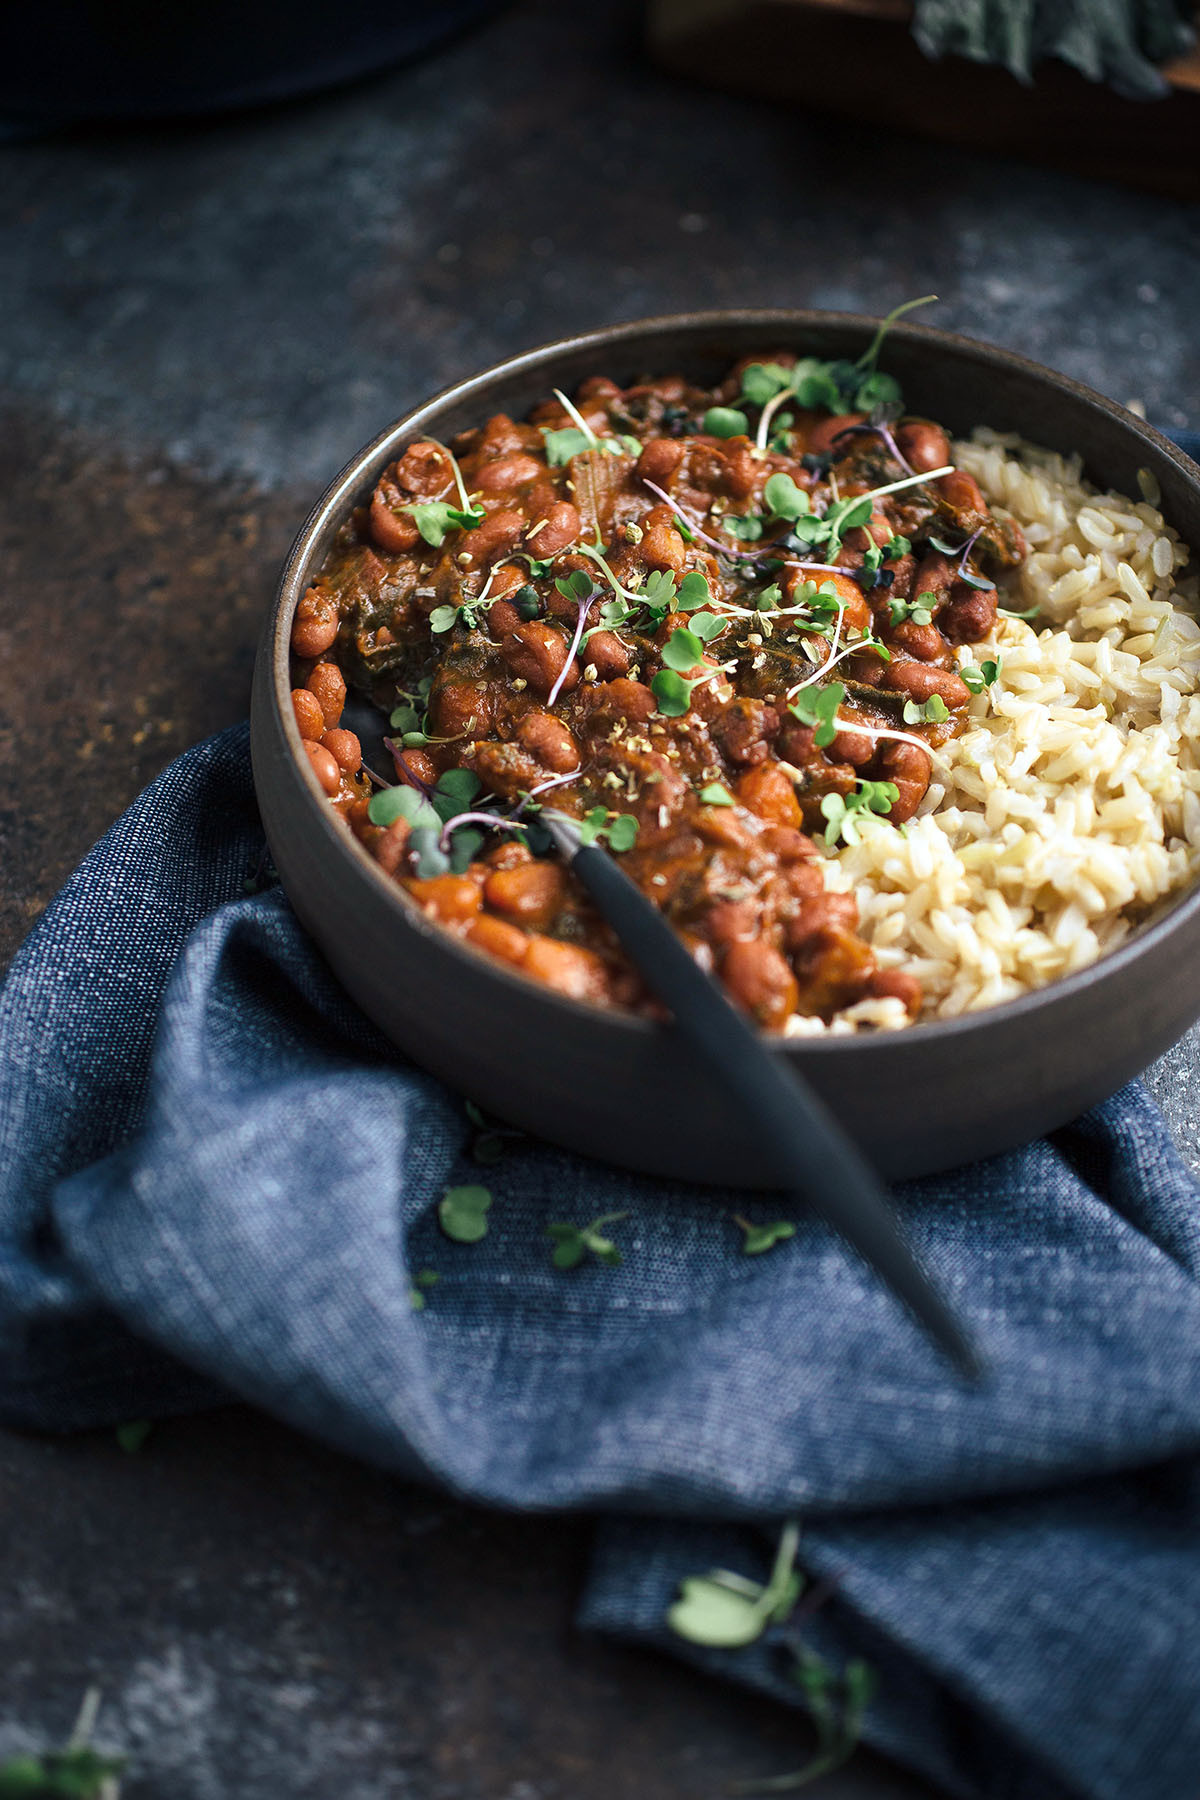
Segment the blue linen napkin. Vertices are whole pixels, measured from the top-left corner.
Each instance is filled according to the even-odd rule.
[[[881,1677],[864,1735],[966,1800],[1196,1800],[1200,1781],[1200,1192],[1136,1084],[1046,1142],[897,1190],[914,1242],[977,1333],[993,1368],[985,1390],[963,1390],[867,1270],[813,1220],[765,1257],[744,1257],[731,1211],[778,1217],[779,1202],[631,1176],[522,1138],[480,1170],[461,1101],[393,1051],[340,990],[278,891],[243,892],[263,854],[243,726],[194,748],[165,771],[88,856],[19,953],[0,996],[0,1418],[15,1428],[69,1430],[241,1397],[380,1465],[499,1506],[590,1508],[606,1515],[580,1616],[588,1626],[664,1646],[798,1704],[778,1632],[742,1652],[691,1652],[662,1622],[681,1577],[718,1564],[761,1579],[782,1519],[803,1519],[802,1564],[835,1593],[800,1629],[832,1661],[865,1654]],[[544,1226],[617,1211],[622,1264],[555,1271]],[[440,1235],[434,1208],[446,1185],[484,1180],[495,1196],[487,1238],[467,1248]],[[427,1267],[440,1277],[414,1309],[412,1277]]]

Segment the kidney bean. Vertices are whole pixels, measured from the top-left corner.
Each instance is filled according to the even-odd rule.
[[[815,732],[813,727],[803,725],[789,717],[778,736],[776,748],[780,759],[797,768],[802,768],[815,760],[821,760],[820,754],[815,745]]]
[[[749,810],[770,823],[798,828],[802,822],[802,814],[792,781],[778,763],[771,760],[750,769],[737,781],[736,796]]]
[[[682,537],[674,525],[661,520],[647,525],[639,548],[642,560],[648,567],[671,571],[675,574],[682,574],[685,562],[685,545]],[[661,514],[667,510],[660,507],[654,510]]]
[[[943,467],[951,461],[951,456],[949,439],[941,427],[928,420],[914,419],[899,424],[894,431],[895,440],[902,453],[914,471],[920,473]]]
[[[448,874],[425,879],[410,879],[406,884],[409,892],[427,914],[445,923],[464,923],[479,913],[482,905],[482,893],[479,883],[470,876]]]
[[[824,454],[832,450],[836,439],[851,426],[866,423],[867,415],[859,411],[821,419],[809,429],[806,447],[810,454]]]
[[[586,640],[582,653],[586,664],[594,666],[598,678],[603,682],[626,675],[632,663],[632,654],[629,648],[614,632],[598,630]]]
[[[516,732],[517,740],[553,773],[565,773],[578,767],[580,760],[578,747],[569,729],[553,715],[545,712],[531,712],[522,718]]]
[[[946,640],[936,625],[919,625],[909,618],[896,626],[885,629],[890,648],[902,650],[908,657],[927,662],[936,662],[945,654]]]
[[[796,912],[787,923],[785,930],[786,941],[791,950],[803,949],[816,935],[833,930],[853,932],[858,924],[858,907],[853,895],[826,891],[822,889],[801,899]]]
[[[609,407],[622,400],[622,391],[612,379],[599,375],[584,378],[578,387],[575,398],[578,405],[582,411],[587,405]]]
[[[420,531],[413,516],[399,509],[404,498],[392,482],[383,481],[372,498],[368,518],[368,532],[373,542],[381,549],[390,554],[406,552],[416,547],[420,540]]]
[[[715,902],[704,915],[703,928],[708,940],[715,945],[728,945],[739,940],[749,940],[755,936],[759,921],[759,910],[755,901],[747,899],[739,900],[723,899]]]
[[[618,678],[592,686],[588,696],[592,711],[634,723],[645,723],[657,712],[657,702],[650,688],[644,684],[632,679]]]
[[[456,554],[457,558],[470,557],[470,563],[463,563],[462,567],[481,568],[506,555],[517,545],[527,524],[523,512],[515,508],[501,508],[486,517],[479,526],[463,533]]]
[[[481,457],[494,457],[526,447],[527,429],[517,424],[508,414],[498,413],[488,419],[479,437],[475,452]],[[540,434],[534,433],[534,442],[541,444]]]
[[[318,781],[327,794],[331,796],[337,793],[340,787],[341,773],[337,762],[329,750],[318,743],[305,739],[302,744]]]
[[[943,499],[959,517],[959,522],[971,529],[987,516],[987,507],[981,490],[975,478],[962,469],[956,469],[938,479],[936,486]]]
[[[340,769],[349,776],[357,773],[362,764],[362,758],[360,742],[356,734],[348,730],[334,728],[325,732],[320,740],[324,748],[332,754]]]
[[[605,1003],[609,997],[609,982],[606,968],[600,957],[580,946],[562,942],[536,933],[530,937],[522,967],[528,975],[572,999]]]
[[[338,633],[339,619],[337,607],[330,597],[311,589],[299,601],[292,627],[291,646],[297,656],[307,658],[321,656],[333,643]]]
[[[491,635],[498,640],[517,628],[523,620],[515,605],[504,599],[496,599],[488,609],[488,625]]]
[[[401,782],[413,786],[435,784],[437,777],[437,769],[431,757],[422,749],[414,747],[392,752],[396,772]]]
[[[316,698],[321,708],[327,730],[336,727],[340,721],[346,697],[346,684],[340,668],[332,662],[318,662],[310,673],[306,686]]]
[[[424,439],[412,444],[387,473],[398,488],[407,495],[425,498],[440,497],[454,479],[447,455],[437,446]]]
[[[515,677],[524,679],[532,690],[542,698],[547,697],[560,673],[568,663],[569,644],[561,632],[543,621],[534,620],[522,624],[502,640],[501,654]],[[577,660],[571,658],[560,692],[571,692],[579,683],[581,671]]]
[[[888,817],[893,824],[903,824],[915,814],[928,788],[932,771],[931,759],[913,743],[882,740],[877,760],[878,778],[893,782],[899,790],[898,797],[892,804]]]
[[[896,659],[889,665],[886,679],[889,688],[906,696],[916,702],[923,703],[935,695],[939,696],[951,710],[966,705],[970,697],[969,690],[959,676],[950,671],[914,661],[904,661]]]
[[[528,934],[516,925],[483,911],[470,925],[465,934],[468,941],[497,960],[519,967],[524,962],[529,942]]]
[[[298,688],[292,690],[291,696],[297,727],[302,738],[318,742],[326,729],[324,715],[316,696],[306,689]]]
[[[742,438],[725,444],[720,454],[723,466],[721,481],[722,490],[732,498],[744,501],[755,495],[766,474],[766,465],[756,458],[749,440]]]
[[[666,487],[683,459],[685,448],[683,441],[660,437],[651,439],[642,450],[636,466],[636,474],[639,479],[653,481],[656,485]]]
[[[711,735],[729,761],[749,767],[763,763],[769,755],[769,741],[779,729],[780,717],[776,708],[755,698],[742,697],[734,700],[718,715],[711,727]]]
[[[484,885],[484,897],[490,909],[532,927],[548,927],[562,907],[566,891],[566,875],[559,863],[533,860],[518,867],[495,870],[489,874]]]
[[[873,970],[873,959],[869,947],[857,937],[836,928],[815,935],[804,949],[794,953],[799,987],[799,1007],[803,1012],[827,1014],[852,1003],[860,997]]]
[[[373,844],[372,853],[376,860],[386,873],[394,876],[402,866],[411,832],[411,826],[407,820],[400,818],[381,831]]]
[[[994,590],[969,589],[959,591],[939,614],[938,623],[943,636],[952,644],[977,642],[988,634],[994,626],[997,610],[997,597]]]
[[[780,952],[761,939],[731,941],[725,952],[720,971],[723,983],[733,1000],[766,1029],[779,1029],[796,1007],[797,985],[791,969]]]
[[[536,518],[525,532],[525,542],[536,557],[545,558],[554,556],[578,540],[581,528],[580,514],[574,504],[565,500],[557,500]]]
[[[918,597],[928,593],[934,595],[933,605],[938,604],[946,598],[955,579],[956,561],[940,552],[929,552],[921,560],[917,567],[912,584],[913,594]]]
[[[851,764],[855,767],[863,767],[870,762],[875,753],[875,741],[861,733],[850,731],[838,731],[830,746],[830,754],[840,761]]]
[[[429,711],[435,735],[447,738],[466,736],[482,737],[489,728],[493,717],[496,697],[493,689],[485,683],[476,683],[468,680],[454,681],[445,681],[432,692]]]
[[[763,847],[772,853],[785,867],[798,863],[806,864],[815,856],[816,850],[812,840],[796,828],[769,824],[760,836]]]
[[[806,860],[789,863],[785,870],[785,877],[788,888],[793,896],[802,900],[807,900],[824,892],[824,884],[820,866],[815,856],[815,849],[810,839],[804,838],[809,847]]]
[[[544,474],[544,465],[534,457],[524,452],[514,451],[480,462],[470,483],[475,489],[488,493],[501,493],[527,484]]]
[[[916,1018],[920,1013],[923,995],[920,983],[915,977],[902,970],[876,970],[868,979],[867,992],[873,998],[898,998],[903,1002],[910,1018]]]

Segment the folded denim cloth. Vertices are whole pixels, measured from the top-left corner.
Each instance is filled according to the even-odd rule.
[[[631,1176],[519,1137],[491,1168],[473,1163],[463,1102],[392,1050],[338,987],[278,891],[244,892],[264,857],[243,727],[194,748],[164,772],[92,852],[19,952],[0,998],[0,1418],[14,1427],[67,1430],[241,1397],[377,1463],[495,1505],[590,1508],[606,1515],[581,1616],[592,1627],[664,1645],[797,1705],[783,1626],[741,1652],[692,1652],[663,1625],[680,1578],[718,1564],[761,1579],[782,1519],[803,1520],[802,1564],[834,1585],[833,1598],[798,1629],[832,1661],[863,1654],[880,1676],[864,1735],[953,1793],[976,1800],[1196,1800],[1200,1781],[1200,1193],[1141,1088],[1132,1086],[1047,1142],[896,1190],[914,1241],[983,1344],[993,1371],[985,1389],[964,1390],[865,1268],[813,1220],[766,1256],[744,1257],[730,1211],[777,1217],[780,1203]],[[555,1270],[545,1224],[612,1212],[623,1262]],[[495,1195],[487,1237],[468,1247],[441,1235],[434,1205],[449,1184],[484,1181]],[[439,1274],[414,1308],[414,1275]]]

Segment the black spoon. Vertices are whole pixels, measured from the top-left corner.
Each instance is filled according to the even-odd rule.
[[[871,1265],[966,1378],[977,1380],[983,1367],[970,1338],[907,1244],[880,1179],[805,1080],[787,1070],[687,951],[667,920],[601,847],[581,844],[578,822],[563,814],[544,809],[538,816],[565,862],[569,863],[651,988],[670,1010],[676,1024],[741,1103],[774,1151],[781,1181],[827,1221]]]

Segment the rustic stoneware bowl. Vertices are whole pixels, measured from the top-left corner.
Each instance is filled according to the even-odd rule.
[[[292,615],[348,512],[369,494],[383,468],[418,434],[444,439],[502,409],[519,417],[554,385],[567,389],[594,372],[621,380],[678,370],[705,382],[718,378],[737,357],[785,348],[826,357],[860,354],[876,321],[848,315],[785,311],[742,311],[678,316],[621,325],[530,351],[448,389],[392,425],[355,457],[315,506],[288,559],[257,658],[252,715],[253,771],[271,851],[288,896],[344,986],[403,1051],[488,1110],[533,1133],[609,1161],[690,1181],[777,1186],[768,1153],[671,1028],[570,1002],[469,950],[422,916],[330,813],[301,752],[289,698],[289,638]],[[1200,1013],[1200,889],[1192,889],[1142,926],[1120,949],[1089,969],[995,1009],[894,1034],[777,1043],[772,1051],[806,1076],[885,1174],[910,1176],[978,1158],[1039,1136],[1112,1092],[1176,1040]],[[932,329],[901,324],[888,335],[884,366],[900,380],[911,406],[963,434],[982,422],[1082,456],[1091,479],[1135,494],[1138,468],[1150,467],[1160,484],[1164,514],[1189,542],[1200,545],[1200,469],[1145,422],[1089,389],[1010,353]]]

